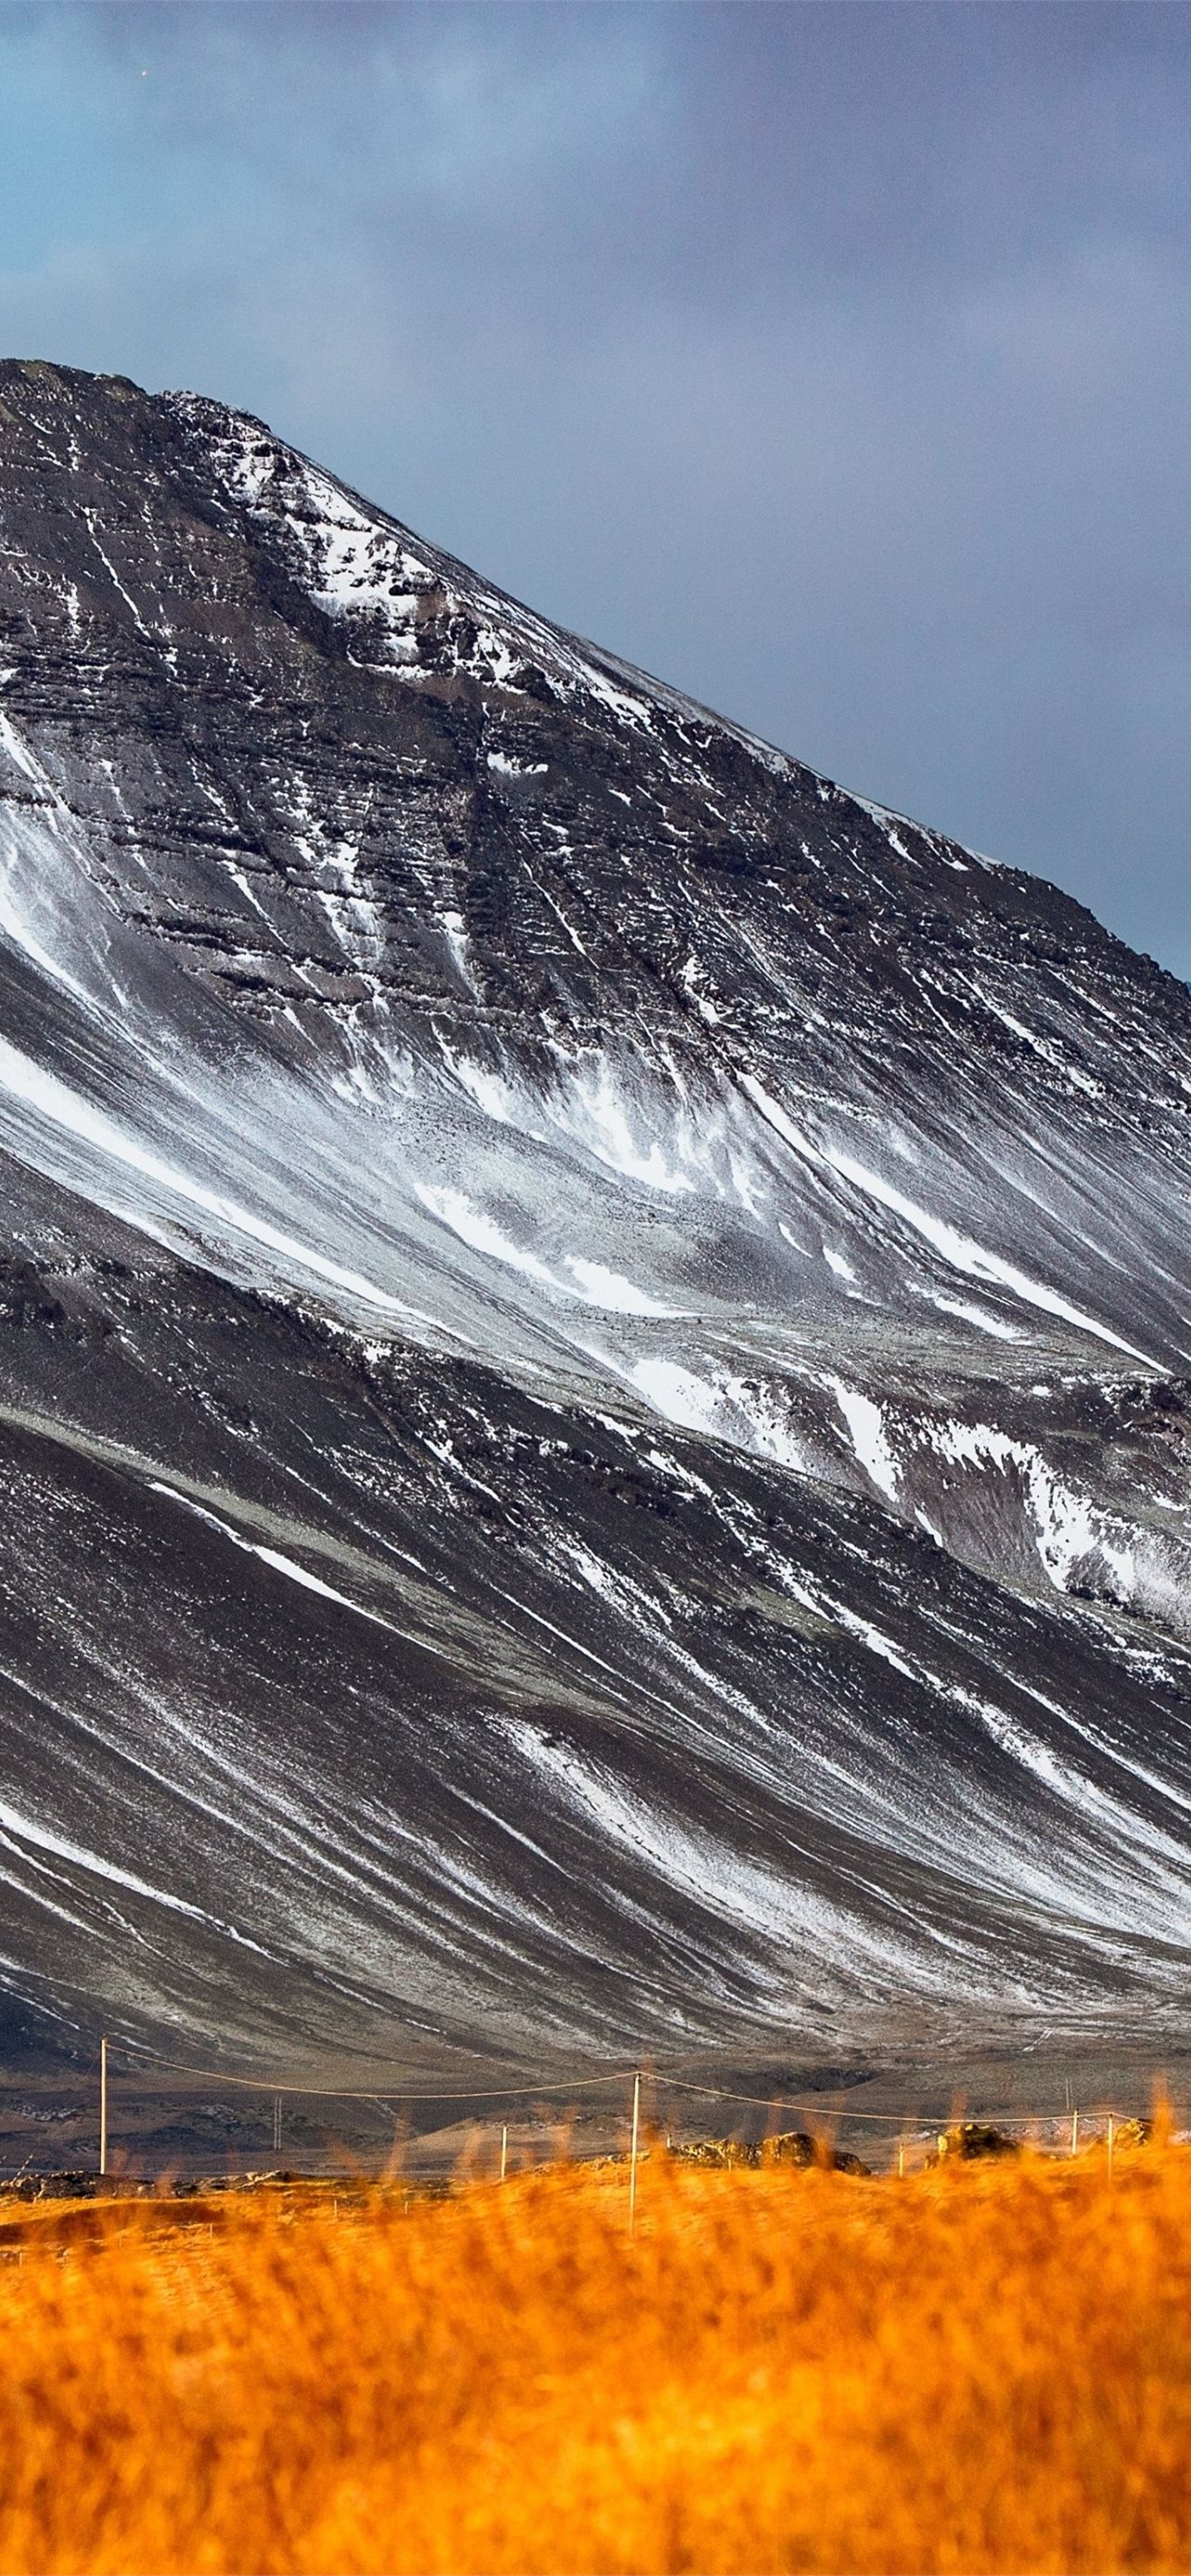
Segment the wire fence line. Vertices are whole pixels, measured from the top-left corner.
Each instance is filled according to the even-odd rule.
[[[437,2087],[419,2092],[402,2084],[365,2088],[330,2087],[278,2081],[271,2075],[241,2076],[222,2070],[194,2066],[148,2049],[109,2043],[109,2054],[135,2066],[157,2065],[192,2076],[197,2081],[220,2083],[240,2089],[306,2098],[379,2103],[402,2103],[537,2098],[545,2094],[581,2092],[602,2084],[631,2084],[637,2070],[632,2066],[600,2074],[572,2077],[555,2082],[464,2088]]]
[[[891,2126],[896,2130],[908,2123],[919,2128],[937,2128],[938,2116],[923,2111],[920,2104],[912,2110],[877,2112],[839,2102],[824,2104],[822,2097],[787,2098],[757,2094],[747,2094],[726,2088],[693,2084],[680,2078],[658,2078],[659,2089],[676,2090],[704,2097],[773,2110],[797,2110],[809,2116],[828,2114],[841,2121]],[[1050,2112],[1024,2112],[1009,2110],[981,2110],[981,2122],[1030,2127],[1049,2121],[1070,2119],[1072,2109],[1068,2107]],[[951,2109],[943,2116],[948,2124],[957,2114]]]
[[[197,2085],[216,2085],[271,2098],[367,2104],[395,2118],[419,2105],[492,2103],[497,2107],[517,2100],[532,2102],[560,2096],[577,2106],[585,2094],[608,2087],[632,2088],[638,2080],[662,2096],[675,2093],[710,2103],[721,2102],[775,2114],[792,2113],[823,2129],[855,2124],[890,2131],[893,2139],[940,2132],[965,2116],[954,2099],[946,2112],[925,2110],[921,2100],[896,2110],[875,2110],[824,2095],[790,2096],[777,2092],[750,2092],[672,2072],[656,2061],[523,2084],[417,2087],[400,2082],[381,2087],[333,2087],[280,2080],[271,2073],[242,2074],[178,2059],[142,2044],[108,2041],[106,2056],[145,2076],[154,2067],[184,2076]],[[1080,2122],[1116,2115],[1090,2103],[1081,2110],[1069,2100],[1061,2109],[1025,2111],[1012,2107],[979,2110],[979,2123],[1029,2131],[1070,2123],[1074,2112]],[[94,2071],[94,2057],[79,2079],[83,2084]]]
[[[126,2062],[159,2064],[205,2081],[226,2083],[242,2089],[316,2099],[365,2101],[398,2109],[418,2103],[502,2101],[564,2094],[574,2098],[597,2087],[619,2085],[630,2089],[638,2077],[659,2092],[674,2092],[761,2109],[797,2111],[808,2117],[887,2126],[895,2131],[907,2124],[930,2130],[956,2116],[953,2108],[943,2115],[924,2110],[921,2104],[881,2113],[822,2095],[791,2097],[778,2092],[748,2093],[724,2085],[701,2082],[671,2072],[662,2064],[646,2060],[600,2073],[585,2073],[558,2080],[520,2085],[502,2084],[461,2088],[442,2086],[419,2090],[400,2084],[365,2090],[282,2084],[267,2076],[234,2076],[216,2069],[197,2068],[154,2051],[128,2048],[120,2051]],[[1046,2122],[1070,2120],[1074,2104],[1046,2112],[1005,2108],[983,2109],[979,2116],[983,2122],[1032,2128]]]

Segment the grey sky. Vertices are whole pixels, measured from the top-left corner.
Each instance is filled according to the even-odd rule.
[[[1191,11],[1178,0],[1104,5],[676,0],[429,0],[422,7],[256,0],[50,7],[0,6],[0,348],[213,392],[255,411],[409,521],[547,612],[658,671],[847,782],[1067,885],[1125,935],[1191,977],[1191,530]]]

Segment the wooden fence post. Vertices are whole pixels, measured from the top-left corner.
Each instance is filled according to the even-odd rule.
[[[630,2167],[629,2233],[631,2238],[635,2225],[636,2185],[639,2134],[640,2074],[639,2070],[634,2077]]]

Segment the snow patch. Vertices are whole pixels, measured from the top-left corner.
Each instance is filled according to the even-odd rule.
[[[297,1561],[270,1546],[246,1540],[233,1526],[195,1500],[162,1481],[150,1480],[149,1490],[166,1497],[214,1529],[237,1548],[256,1557],[270,1568],[301,1587],[392,1633],[391,1623],[378,1614],[360,1605],[312,1574]]]
[[[740,1075],[741,1086],[765,1119],[799,1158],[817,1171],[834,1173],[909,1225],[953,1267],[967,1275],[1004,1288],[1025,1302],[1120,1350],[1146,1367],[1157,1368],[1159,1363],[1063,1297],[973,1241],[905,1196],[890,1183],[836,1147],[814,1145],[752,1074]]]
[[[472,1249],[518,1271],[547,1289],[581,1299],[584,1303],[609,1311],[671,1319],[681,1311],[656,1301],[623,1274],[581,1256],[565,1255],[561,1258],[571,1278],[564,1278],[534,1253],[515,1242],[489,1213],[454,1188],[415,1182],[413,1191],[420,1202]]]
[[[872,1483],[894,1503],[897,1498],[900,1470],[888,1441],[882,1408],[870,1398],[849,1387],[837,1376],[828,1380],[848,1429],[855,1456]]]

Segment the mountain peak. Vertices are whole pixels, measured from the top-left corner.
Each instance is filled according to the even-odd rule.
[[[869,803],[515,601],[245,415],[203,398],[16,360],[0,368],[0,1148],[9,1212],[0,1275],[0,1443],[10,1487],[6,1597],[20,1605],[0,1699],[0,1741],[25,1907],[13,1975],[60,2016],[92,2009],[317,2057],[388,2024],[452,2051],[759,2044],[797,2011],[808,2049],[977,2016],[1175,2009],[1183,1940],[1189,1473],[1191,996],[1052,889]],[[119,1924],[131,1905],[145,1952],[131,1981]]]

